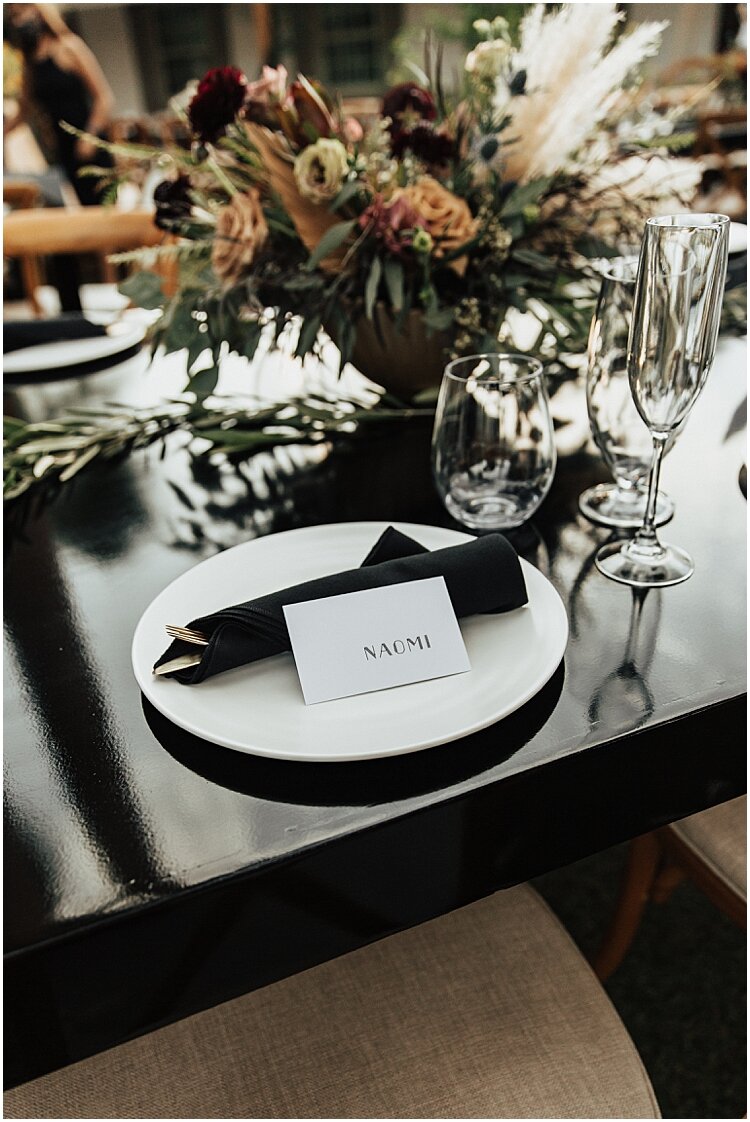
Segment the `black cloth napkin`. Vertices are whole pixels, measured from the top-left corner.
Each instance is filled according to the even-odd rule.
[[[319,578],[191,620],[187,626],[203,633],[210,640],[199,665],[172,672],[169,676],[187,685],[197,684],[214,675],[292,649],[282,606],[315,599],[439,576],[444,577],[457,618],[482,613],[497,613],[512,610],[525,604],[528,598],[519,560],[512,546],[501,534],[492,533],[461,545],[430,551],[390,526],[385,530],[359,568]],[[176,639],[159,659],[156,666],[185,654],[195,654],[199,648]]]
[[[104,325],[94,324],[80,315],[74,313],[41,320],[15,321],[5,321],[3,325],[3,353],[7,353],[28,347],[67,340],[104,336],[106,332]]]

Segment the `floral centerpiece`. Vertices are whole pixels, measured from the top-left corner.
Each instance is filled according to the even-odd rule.
[[[153,156],[167,174],[155,191],[156,222],[179,241],[165,251],[177,265],[168,297],[152,272],[131,279],[125,289],[134,300],[165,307],[154,338],[171,349],[188,346],[192,371],[208,340],[218,358],[195,386],[204,394],[214,387],[222,343],[251,358],[264,326],[273,322],[275,339],[292,318],[300,324],[295,353],[302,357],[315,348],[324,328],[340,347],[342,365],[348,361],[406,395],[436,381],[446,356],[512,347],[549,356],[581,351],[588,328],[593,291],[584,284],[590,260],[638,243],[645,217],[659,209],[685,204],[694,191],[698,175],[692,162],[667,157],[668,140],[646,141],[626,89],[644,58],[656,52],[665,23],[647,23],[622,32],[615,4],[530,8],[514,46],[503,18],[475,24],[482,39],[465,59],[463,96],[449,103],[438,72],[388,90],[378,119],[361,123],[345,114],[339,101],[317,82],[300,75],[292,82],[283,67],[266,67],[255,82],[232,66],[208,71],[185,111],[195,141],[192,152],[160,151]],[[516,327],[522,314],[527,316],[522,340]]]
[[[423,410],[408,403],[417,390],[437,384],[446,358],[484,350],[515,349],[540,355],[550,370],[583,353],[597,288],[591,260],[638,245],[646,216],[684,205],[694,194],[699,174],[693,162],[672,157],[681,136],[643,119],[631,89],[641,62],[657,51],[664,23],[647,23],[624,29],[614,3],[529,8],[514,43],[502,18],[475,24],[481,40],[464,59],[463,89],[449,99],[436,64],[387,92],[377,115],[361,122],[346,114],[339,100],[314,80],[267,66],[254,82],[232,66],[211,70],[177,108],[192,139],[188,146],[109,145],[117,158],[116,172],[91,168],[110,197],[120,178],[139,180],[155,174],[155,219],[165,233],[164,245],[114,257],[141,266],[121,287],[134,303],[161,311],[153,330],[153,346],[187,353],[186,400],[144,410],[77,413],[33,426],[10,420],[5,426],[5,498],[45,494],[79,472],[178,431],[188,435],[192,454],[242,457],[279,443],[346,440],[372,420],[410,417]],[[340,348],[340,367],[350,360],[399,399],[312,394],[274,404],[228,400],[216,393],[222,357],[229,351],[253,358],[262,336],[302,357],[320,349],[326,332]]]

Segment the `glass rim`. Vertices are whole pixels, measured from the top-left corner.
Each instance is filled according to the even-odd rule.
[[[481,352],[476,354],[465,355],[453,360],[446,365],[443,376],[450,378],[457,382],[465,384],[471,379],[472,374],[462,375],[455,372],[453,368],[465,362],[484,360],[509,360],[532,367],[528,372],[511,380],[500,376],[486,377],[482,374],[477,377],[484,385],[507,386],[515,386],[539,377],[543,372],[543,363],[535,357],[518,352]]]
[[[651,217],[646,222],[646,227],[671,229],[702,229],[714,227],[720,229],[730,224],[730,218],[726,215],[715,212],[682,212],[676,214]]]
[[[639,261],[639,256],[637,252],[632,254],[622,254],[615,258],[608,259],[608,265],[601,268],[598,272],[599,278],[609,280],[628,285],[635,285],[637,277],[637,273]],[[618,276],[613,267],[616,262],[626,264],[633,267],[633,278]]]

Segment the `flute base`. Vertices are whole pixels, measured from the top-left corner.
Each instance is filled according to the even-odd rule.
[[[595,564],[601,573],[610,579],[632,587],[645,588],[666,587],[682,583],[694,573],[694,563],[685,551],[671,545],[663,544],[643,549],[634,540],[626,542],[612,542],[602,547],[596,555]]]
[[[584,516],[594,523],[617,529],[638,529],[644,522],[647,503],[647,491],[625,492],[615,483],[605,483],[589,488],[579,496],[579,509]],[[662,526],[674,516],[674,503],[668,495],[660,491],[657,496],[655,526]]]

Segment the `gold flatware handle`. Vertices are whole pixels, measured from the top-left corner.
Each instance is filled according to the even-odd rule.
[[[209,645],[209,640],[200,632],[193,629],[167,624],[165,627],[169,637],[198,645],[205,646]]]
[[[152,672],[154,676],[162,675],[179,670],[186,669],[197,665],[201,662],[202,654],[188,654],[181,656],[159,666],[154,667]]]

